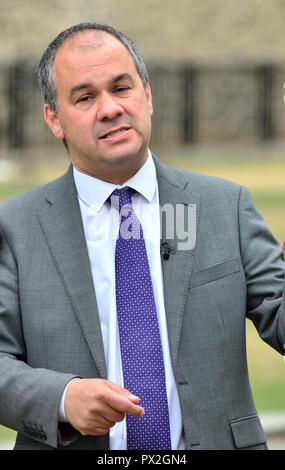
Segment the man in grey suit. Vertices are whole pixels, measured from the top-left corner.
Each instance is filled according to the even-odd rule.
[[[160,333],[165,381],[158,387],[166,389],[168,405],[167,415],[171,449],[266,449],[266,439],[257,414],[249,385],[245,345],[245,319],[250,317],[263,339],[282,354],[285,337],[282,297],[284,266],[280,247],[255,209],[247,190],[235,183],[170,168],[160,163],[149,149],[151,131],[152,99],[146,69],[133,43],[116,30],[104,25],[80,24],[61,33],[44,53],[38,70],[45,101],[45,120],[56,137],[64,141],[72,163],[67,173],[59,179],[1,204],[0,215],[0,423],[19,431],[15,449],[127,449],[132,428],[126,425],[126,417],[133,417],[139,427],[148,416],[148,407],[144,405],[143,397],[124,387],[126,376],[122,364],[116,312],[115,240],[112,236],[110,196],[116,188],[133,188],[136,192],[132,198],[135,211],[143,227]],[[179,237],[184,215],[188,215],[190,244],[182,243]],[[176,230],[160,222],[158,208],[169,209]],[[160,396],[154,392],[152,397],[154,408],[159,406]],[[144,220],[144,206],[153,208]],[[157,434],[165,430],[159,427],[152,431]],[[142,356],[148,352],[141,348]]]

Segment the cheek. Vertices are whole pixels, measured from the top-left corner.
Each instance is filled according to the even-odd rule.
[[[84,139],[92,127],[91,119],[86,115],[81,115],[79,114],[73,115],[73,113],[68,116],[65,116],[64,123],[63,121],[62,127],[64,131],[68,135],[73,136],[79,139],[84,135]]]
[[[130,110],[129,114],[133,116],[136,122],[142,126],[146,126],[149,127],[150,125],[151,118],[152,114],[152,106],[144,99],[140,99],[135,102],[132,107],[132,114]]]

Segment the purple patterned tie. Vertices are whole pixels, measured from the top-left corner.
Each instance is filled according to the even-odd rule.
[[[118,318],[124,381],[124,387],[134,394],[140,397],[140,405],[145,408],[145,416],[138,418],[126,414],[127,430],[127,448],[145,450],[166,450],[171,448],[168,406],[165,382],[165,375],[160,334],[150,272],[142,229],[141,225],[133,210],[131,197],[136,191],[131,188],[125,189],[116,189],[110,197],[112,205],[119,209],[121,217],[120,229],[116,244],[115,267],[117,314]]]

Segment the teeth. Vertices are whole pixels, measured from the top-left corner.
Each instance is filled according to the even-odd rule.
[[[118,135],[126,130],[127,129],[122,129],[115,132],[112,132],[104,136],[103,138],[107,138],[109,137]]]

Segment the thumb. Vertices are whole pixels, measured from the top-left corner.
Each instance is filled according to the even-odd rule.
[[[113,391],[123,396],[128,399],[133,403],[137,404],[140,400],[140,398],[133,394],[131,392],[115,383],[110,381],[108,381],[108,387]]]

